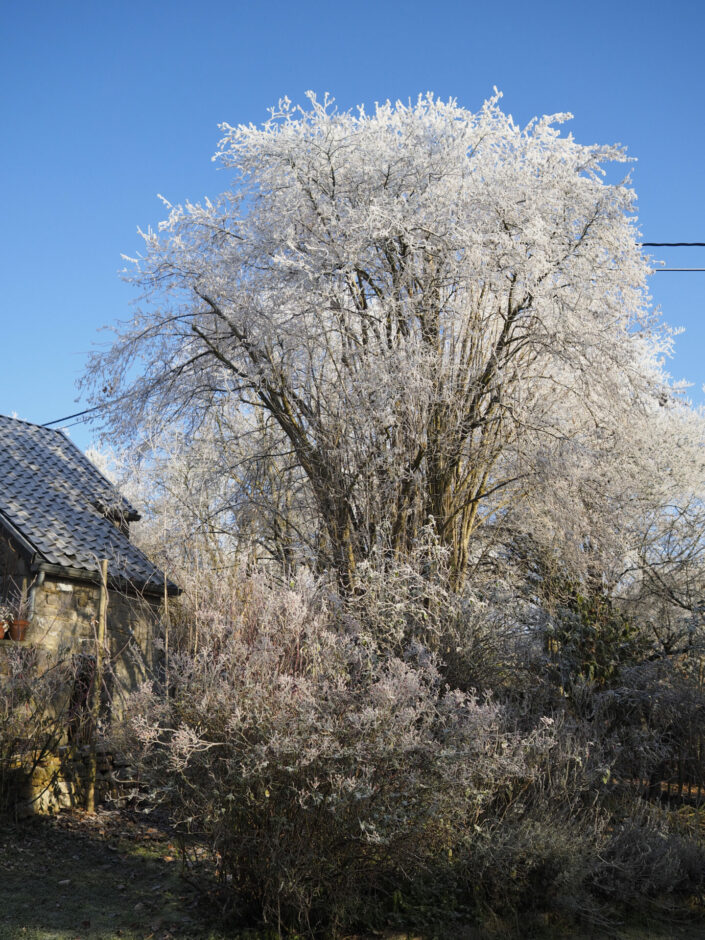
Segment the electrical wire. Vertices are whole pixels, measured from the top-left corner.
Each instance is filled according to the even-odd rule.
[[[645,242],[641,243],[641,247],[705,247],[705,242]],[[653,273],[660,272],[704,272],[705,268],[699,267],[689,267],[687,268],[655,268]]]
[[[70,415],[42,424],[41,427],[50,427],[53,425],[68,421],[96,411],[106,407],[106,405],[98,405]],[[82,422],[74,422],[78,424]]]

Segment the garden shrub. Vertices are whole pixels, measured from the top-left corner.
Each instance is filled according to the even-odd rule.
[[[590,591],[576,582],[553,574],[542,583],[542,593],[551,615],[546,628],[546,645],[556,680],[567,689],[577,678],[592,683],[597,687],[604,687],[617,680],[623,668],[639,662],[646,653],[645,640],[637,624],[624,614],[606,592],[597,590]]]
[[[172,657],[170,696],[162,697],[155,688],[145,687],[133,698],[122,744],[138,755],[153,792],[180,827],[203,838],[211,850],[229,906],[236,916],[306,933],[334,933],[338,925],[374,925],[389,915],[402,898],[429,897],[429,883],[438,883],[455,857],[461,858],[487,825],[487,813],[497,800],[508,800],[531,780],[554,741],[550,722],[519,736],[498,703],[447,687],[434,656],[416,643],[404,656],[380,651],[370,637],[330,631],[332,617],[323,593],[305,578],[293,588],[279,589],[260,575],[251,575],[241,587],[239,614],[226,623],[211,622],[212,642],[195,653]]]
[[[645,907],[654,899],[663,903],[665,896],[687,896],[702,890],[705,883],[705,841],[686,837],[660,807],[639,801],[629,805],[629,813],[615,827],[600,857],[600,865],[596,867],[593,877],[594,886],[599,893],[617,903],[634,907]]]
[[[646,906],[655,895],[681,896],[697,888],[702,853],[695,840],[647,815],[629,776],[646,773],[671,752],[662,732],[672,726],[671,672],[663,665],[624,663],[602,683],[576,670],[563,689],[541,674],[542,660],[531,635],[524,640],[527,657],[516,689],[510,688],[511,641],[489,638],[481,655],[462,630],[485,636],[498,613],[490,604],[469,611],[457,597],[444,609],[439,588],[421,585],[408,567],[387,580],[367,572],[357,596],[342,599],[326,584],[303,574],[294,582],[280,583],[260,571],[236,573],[182,600],[179,632],[173,633],[165,684],[147,684],[133,695],[114,739],[140,767],[147,800],[164,808],[181,834],[206,846],[222,912],[243,926],[264,925],[278,935],[331,936],[393,925],[431,935],[450,935],[459,922],[523,923],[548,916],[601,931],[626,896]],[[453,678],[463,661],[498,679],[501,697],[473,691]],[[451,636],[457,643],[451,669],[444,659]],[[383,636],[385,616],[391,621],[389,637]]]

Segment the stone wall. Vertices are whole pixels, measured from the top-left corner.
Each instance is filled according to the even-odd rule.
[[[93,655],[95,650],[100,589],[96,584],[47,577],[42,585],[35,587],[34,610],[26,640],[51,650],[69,647],[72,652],[83,652]],[[116,692],[128,691],[137,687],[158,665],[155,658],[154,637],[159,615],[160,604],[157,600],[110,590],[108,599],[107,626],[106,632],[113,675],[118,685]]]
[[[16,603],[23,591],[31,609],[23,616],[30,621],[25,641],[53,651],[66,647],[73,652],[94,653],[100,592],[99,584],[46,575],[42,583],[36,575],[32,578],[26,563],[9,538],[0,535],[0,606],[5,602]],[[161,607],[160,598],[146,598],[133,591],[123,593],[110,589],[107,619],[107,633],[112,669],[121,690],[130,690],[140,684],[159,664],[155,659],[154,637]]]
[[[80,681],[80,659],[78,676],[65,684],[50,712],[60,714],[65,727],[58,740],[69,744],[43,756],[30,774],[19,760],[13,776],[12,767],[4,769],[12,776],[3,780],[4,797],[19,815],[55,812],[63,807],[83,806],[90,748],[86,747],[87,687]],[[25,639],[20,645],[8,640],[0,641],[0,683],[8,670],[7,655],[25,650],[29,655],[33,647],[50,662],[52,653],[95,655],[100,589],[96,584],[46,577],[43,583],[34,585],[34,609]],[[153,644],[161,606],[158,601],[109,590],[106,635],[109,659],[106,665],[103,704],[105,711],[115,717],[123,713],[125,696],[161,666]],[[99,755],[96,800],[123,798],[131,772],[113,756],[102,751]]]
[[[53,815],[64,809],[84,809],[91,766],[91,752],[89,746],[79,748],[60,747],[57,753],[41,760],[29,776],[18,768],[13,792],[8,795],[8,801],[16,818],[24,818],[34,815]],[[124,806],[138,785],[135,772],[126,759],[120,757],[99,746],[96,753],[95,803],[116,806]],[[5,784],[12,787],[12,780]]]

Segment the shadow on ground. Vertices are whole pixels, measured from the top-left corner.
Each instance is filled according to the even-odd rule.
[[[0,826],[0,940],[149,940],[192,940],[209,937],[220,940],[220,935],[207,929],[198,916],[196,895],[180,875],[181,865],[178,853],[164,832],[114,814],[104,813],[92,818],[60,817],[56,819],[34,819],[20,824]]]
[[[0,821],[0,940],[225,940],[236,936],[263,937],[255,931],[241,934],[219,930],[205,923],[196,891],[182,875],[181,859],[168,831],[135,814],[102,811],[93,817],[63,814],[56,818],[36,818],[15,826]],[[705,937],[705,922],[689,923],[684,910],[684,919],[663,916],[658,923],[631,923],[629,918],[616,918],[612,928],[567,931],[548,926],[518,924],[487,927],[457,926],[427,935],[435,940],[522,940],[550,940],[610,938],[614,940],[696,940]],[[347,940],[423,940],[420,935],[390,932],[372,938],[359,936]]]

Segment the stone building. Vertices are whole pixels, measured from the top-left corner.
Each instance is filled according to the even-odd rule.
[[[0,415],[0,611],[28,621],[24,642],[52,649],[94,653],[100,589],[100,560],[108,560],[108,597],[107,638],[113,670],[120,688],[134,688],[155,664],[153,639],[164,597],[179,591],[129,539],[129,524],[141,517],[64,433]]]

